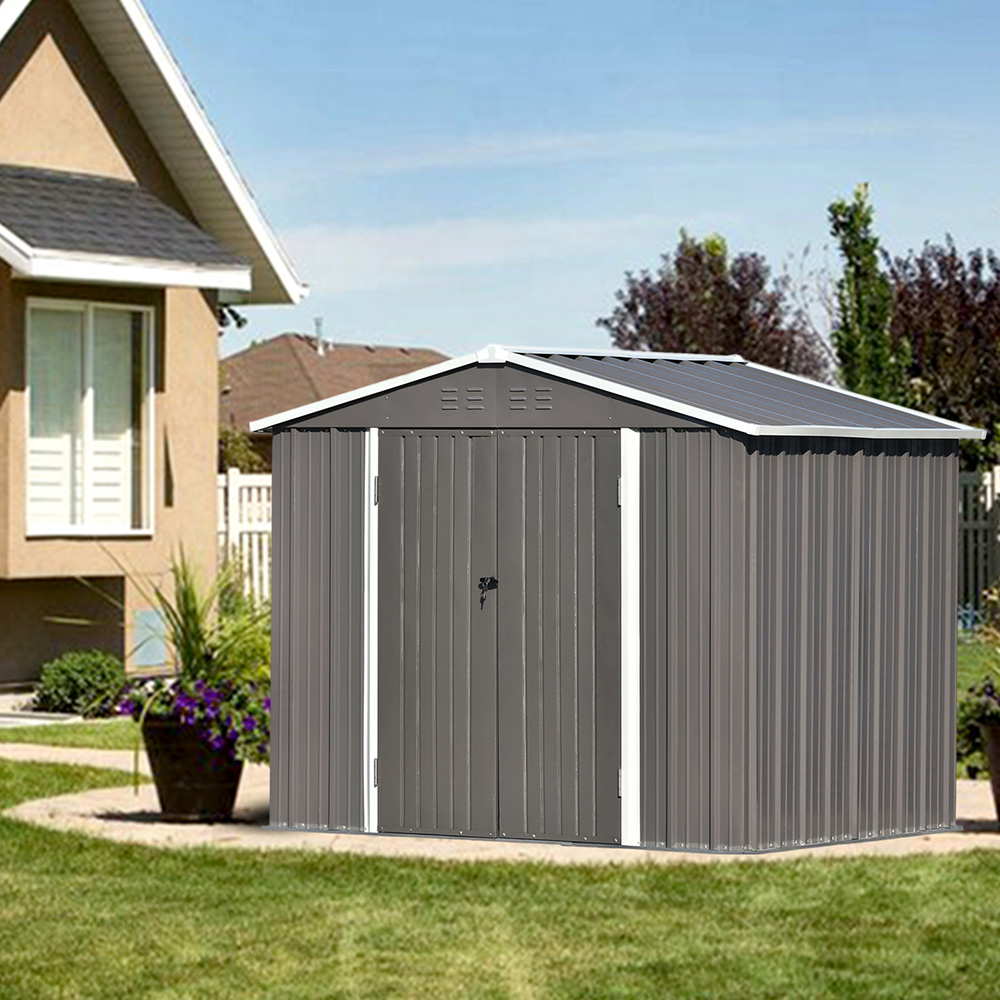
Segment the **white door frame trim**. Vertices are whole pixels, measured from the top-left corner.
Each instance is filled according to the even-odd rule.
[[[365,462],[365,503],[364,526],[365,549],[364,620],[364,693],[365,705],[364,728],[364,773],[362,784],[364,791],[364,828],[366,832],[378,832],[378,790],[377,786],[378,726],[378,537],[377,484],[379,452],[379,427],[373,427],[366,432]]]
[[[640,431],[622,427],[621,434],[620,496],[621,510],[621,775],[620,783],[621,807],[621,845],[640,846],[640,809],[641,723],[640,700],[640,476],[641,468]]]

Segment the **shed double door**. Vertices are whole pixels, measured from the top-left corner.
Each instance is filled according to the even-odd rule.
[[[618,431],[514,431],[382,431],[380,438],[378,521],[379,538],[378,733],[379,830],[386,831],[605,843],[620,842],[620,527],[617,495],[620,457]]]

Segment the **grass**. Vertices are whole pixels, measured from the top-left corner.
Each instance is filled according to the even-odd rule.
[[[135,747],[136,724],[130,717],[96,722],[64,723],[0,728],[0,743],[28,743],[60,746],[124,750],[131,750]]]
[[[961,698],[973,684],[977,683],[987,674],[991,674],[1000,682],[1000,654],[994,649],[981,642],[973,641],[960,641],[958,645],[958,694]]]
[[[488,864],[447,865],[426,862],[328,855],[154,850],[56,833],[0,819],[0,925],[3,929],[0,995],[6,1000],[230,997],[283,999],[408,997],[699,998],[969,998],[996,994],[995,938],[1000,930],[1000,854],[985,852],[922,858],[594,868]],[[0,805],[95,782],[116,782],[123,776],[52,765],[0,763]]]

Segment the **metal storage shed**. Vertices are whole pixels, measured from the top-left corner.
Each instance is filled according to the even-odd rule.
[[[956,561],[958,439],[983,432],[729,357],[492,348],[256,422],[252,429],[274,432],[272,824],[283,827],[500,837],[746,852],[948,829],[955,821]]]

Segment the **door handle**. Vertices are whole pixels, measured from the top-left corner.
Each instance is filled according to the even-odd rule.
[[[480,592],[480,608],[484,608],[486,597],[488,591],[497,589],[498,583],[496,576],[481,577],[478,585]]]

